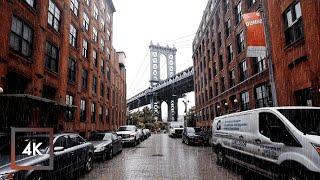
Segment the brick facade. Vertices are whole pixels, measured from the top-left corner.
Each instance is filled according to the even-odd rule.
[[[73,100],[73,104],[76,108],[72,118],[67,120],[66,116],[58,116],[58,122],[57,131],[77,132],[84,136],[88,136],[91,131],[114,130],[125,123],[126,103],[126,96],[125,67],[123,63],[119,63],[119,55],[112,46],[113,22],[112,17],[115,9],[111,0],[90,0],[88,5],[85,0],[62,0],[35,0],[33,4],[28,4],[26,0],[9,0],[7,1],[0,1],[0,14],[1,18],[0,35],[0,85],[4,90],[4,94],[28,94],[53,100],[61,104],[66,104],[67,95],[71,95]],[[30,56],[26,56],[27,52],[24,48],[28,38],[28,32],[31,33],[31,52]],[[48,47],[48,43],[57,48],[58,56],[58,62],[54,61],[48,57],[48,52],[51,56],[56,58],[54,50],[48,51]],[[86,116],[81,122],[80,115],[81,100],[85,100],[86,104],[85,112]],[[72,25],[76,30],[75,46],[73,47],[70,41],[71,35],[70,29]],[[83,89],[83,73],[85,69],[88,72],[87,87]],[[70,59],[74,60],[75,64],[75,74],[70,75]],[[12,36],[19,37],[20,22],[22,22],[23,26],[22,35],[20,39],[15,42]],[[87,31],[84,25],[84,13],[88,14],[89,22],[89,26]],[[84,40],[86,40],[88,45],[86,49],[87,57],[83,56],[85,45]],[[93,102],[95,105],[95,115],[91,112]],[[93,57],[94,50],[97,52],[96,63]],[[54,12],[53,18],[49,17],[49,12]],[[52,22],[57,21],[57,24],[50,25],[49,21]],[[98,12],[98,19],[95,18],[95,11]],[[97,39],[95,40],[95,30],[97,33]],[[74,78],[74,80],[70,80],[69,76]],[[18,22],[17,26],[13,21]],[[29,27],[32,31],[27,31]],[[16,32],[13,27],[18,29]],[[78,1],[78,5],[74,4]]]
[[[261,7],[261,1],[253,1],[241,0],[210,0],[206,8],[193,44],[193,59],[195,71],[195,93],[197,122],[197,126],[204,127],[209,127],[213,119],[217,116],[237,111],[272,105],[272,97],[270,91],[268,64],[267,59],[263,59],[259,65],[258,60],[246,57],[246,44],[244,39],[244,45],[241,51],[241,43],[236,39],[241,39],[241,35],[245,40],[246,30],[241,18],[237,24],[237,12],[243,13],[258,11]],[[228,46],[232,46],[232,55],[228,51]],[[244,77],[241,69],[246,69],[246,73]],[[246,65],[241,64],[245,59]],[[260,98],[262,93],[263,99]],[[243,32],[243,37],[240,33]]]
[[[280,106],[309,105],[316,106],[320,106],[320,49],[320,21],[319,17],[320,7],[320,0],[285,0],[281,1],[273,0],[268,0],[268,14],[271,38],[273,61],[275,69],[275,77],[276,81],[278,102]],[[299,10],[301,7],[301,13],[295,11],[296,21],[292,22],[291,30],[300,26],[302,29],[302,35],[297,35],[298,39],[287,42],[286,39],[286,32],[290,31],[290,28],[287,28],[285,20],[286,16],[290,9],[295,8],[296,5]]]

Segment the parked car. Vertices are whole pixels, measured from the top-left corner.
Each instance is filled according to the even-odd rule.
[[[50,171],[34,171],[30,170],[26,171],[20,171],[11,169],[10,164],[10,158],[1,157],[2,160],[8,160],[4,165],[1,161],[0,172],[0,179],[10,179],[10,177],[14,177],[14,179],[60,179],[64,177],[68,177],[76,171],[82,169],[86,172],[92,171],[93,150],[93,146],[91,143],[87,142],[80,136],[76,134],[66,133],[64,134],[55,134],[53,139],[54,153],[54,169]],[[16,164],[20,166],[37,166],[41,165],[48,166],[49,164],[49,137],[46,135],[32,135],[28,136],[22,136],[17,138],[16,145]],[[21,155],[21,153],[30,139],[31,141],[41,142],[42,144],[38,149],[44,155],[37,155],[33,156]]]
[[[320,108],[302,107],[278,107],[276,108],[262,108],[218,117],[214,119],[212,130],[213,132],[212,141],[217,157],[217,164],[222,165],[229,161],[251,169],[261,174],[272,178],[289,179],[319,179],[320,175]]]
[[[192,145],[196,144],[199,145],[204,145],[208,144],[208,138],[207,138],[205,133],[200,129],[202,128],[192,127],[185,127],[182,134],[182,142],[187,144],[188,145]]]
[[[122,138],[115,133],[110,132],[107,132],[103,133],[94,133],[90,135],[89,142],[91,142],[94,146],[94,158],[101,158],[104,162],[107,158],[112,159],[114,155],[119,153],[122,152]]]
[[[143,129],[144,139],[146,139],[150,137],[151,135],[150,130],[148,129]]]
[[[184,126],[183,122],[170,122],[169,125],[169,136],[172,137],[182,137],[182,134]]]
[[[140,135],[139,135],[137,127],[133,125],[128,125],[126,126],[120,126],[117,132],[116,131],[117,135],[122,137],[122,142],[125,144],[129,144],[135,146],[140,142]]]
[[[143,141],[144,141],[144,137],[143,130],[140,128],[137,129],[137,130],[139,138],[139,143]]]

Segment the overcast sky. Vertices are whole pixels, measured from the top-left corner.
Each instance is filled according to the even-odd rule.
[[[208,1],[206,0],[113,0],[116,10],[114,14],[114,25],[113,29],[114,45],[117,51],[124,51],[127,57],[126,61],[127,77],[127,99],[149,87],[150,73],[150,64],[149,47],[151,40],[154,44],[159,43],[162,45],[176,46],[177,50],[177,72],[184,70],[192,65],[192,42],[201,20],[203,12]],[[194,93],[190,93],[187,97],[190,102],[189,106],[194,106]],[[179,106],[179,115],[183,115],[184,106],[180,99]],[[165,66],[164,59],[161,59],[162,76],[164,76]]]

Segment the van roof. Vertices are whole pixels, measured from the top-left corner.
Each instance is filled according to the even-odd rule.
[[[289,109],[316,109],[320,110],[320,107],[316,107],[302,106],[284,106],[280,107],[266,107],[260,108],[244,111],[234,113],[221,116],[215,118],[221,118],[230,117],[238,115],[242,115],[251,113],[255,111],[262,110],[272,110]]]

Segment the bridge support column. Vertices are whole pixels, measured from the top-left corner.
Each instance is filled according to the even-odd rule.
[[[177,121],[178,121],[178,98],[176,97],[174,97],[170,100],[166,101],[168,105],[168,122]]]
[[[150,99],[151,109],[154,113],[156,120],[156,121],[160,121],[162,120],[161,117],[162,119],[161,114],[161,102],[157,100],[157,97],[154,93],[153,95]]]

